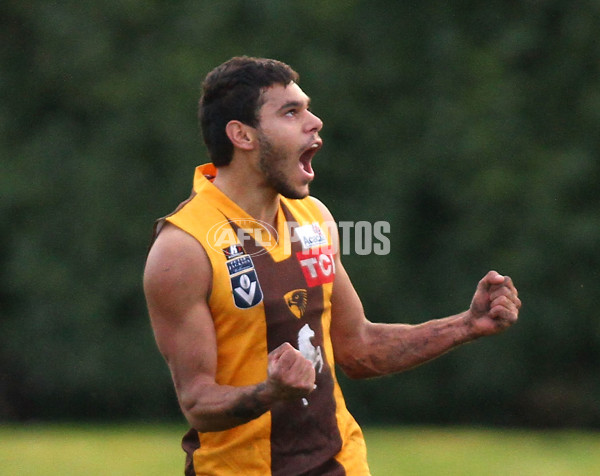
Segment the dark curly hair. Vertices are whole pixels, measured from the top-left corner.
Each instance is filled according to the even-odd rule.
[[[275,84],[286,86],[291,82],[298,82],[299,76],[289,65],[273,59],[259,58],[243,56],[233,58],[213,69],[206,77],[202,86],[203,91],[199,103],[198,116],[203,137],[211,160],[216,167],[227,165],[232,161],[233,146],[225,131],[226,124],[232,120],[237,120],[252,127],[258,127],[258,112],[263,103],[261,98],[263,90]]]

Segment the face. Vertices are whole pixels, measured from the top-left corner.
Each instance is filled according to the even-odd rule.
[[[265,179],[265,184],[287,198],[303,198],[308,195],[310,182],[314,179],[314,172],[312,168],[312,159],[323,143],[318,134],[322,127],[322,121],[309,110],[309,99],[296,83],[291,83],[285,87],[278,85],[268,88],[263,94],[264,103],[259,112],[259,125],[257,129],[259,149],[259,167]]]

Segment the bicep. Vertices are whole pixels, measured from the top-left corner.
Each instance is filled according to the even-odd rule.
[[[335,251],[335,267],[336,271],[331,300],[331,324],[330,331],[335,361],[348,375],[352,374],[357,362],[362,359],[361,354],[368,347],[369,333],[372,325],[366,317],[362,303],[340,259],[339,238],[336,227],[330,227],[332,247]],[[323,203],[312,197],[323,216],[323,220],[327,223],[335,223],[333,216]]]
[[[161,232],[149,253],[144,276],[144,289],[152,327],[159,350],[163,355],[170,369],[178,395],[182,398],[199,383],[213,381],[216,370],[216,341],[213,321],[207,302],[212,276],[209,260],[200,244],[192,237],[176,227],[167,225]]]
[[[335,267],[336,271],[331,300],[331,338],[334,351],[335,361],[344,369],[354,361],[358,352],[364,345],[369,323],[365,315],[361,301],[340,259],[339,237],[335,226],[328,229],[331,234],[331,244],[335,252]],[[326,223],[335,223],[334,218],[324,204],[313,198],[317,206],[320,210]]]
[[[363,305],[347,273],[339,261],[336,265],[336,271],[331,302],[331,338],[336,362],[345,370],[356,361],[360,352],[365,347],[368,327],[370,323],[365,316]]]

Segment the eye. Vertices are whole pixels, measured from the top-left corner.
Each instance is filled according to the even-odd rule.
[[[289,110],[285,113],[285,116],[292,117],[293,117],[298,114],[298,110],[294,108]]]

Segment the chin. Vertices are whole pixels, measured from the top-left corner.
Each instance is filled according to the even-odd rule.
[[[309,191],[296,191],[298,192],[285,193],[281,193],[282,196],[289,199],[303,199],[309,196]]]
[[[309,188],[311,180],[304,177],[296,177],[292,178],[281,173],[279,174],[271,174],[268,178],[268,184],[279,194],[289,199],[301,199],[307,197],[309,194]]]
[[[309,188],[307,184],[306,186],[297,188],[287,187],[284,189],[278,191],[283,197],[290,199],[301,199],[306,198],[309,194]]]

